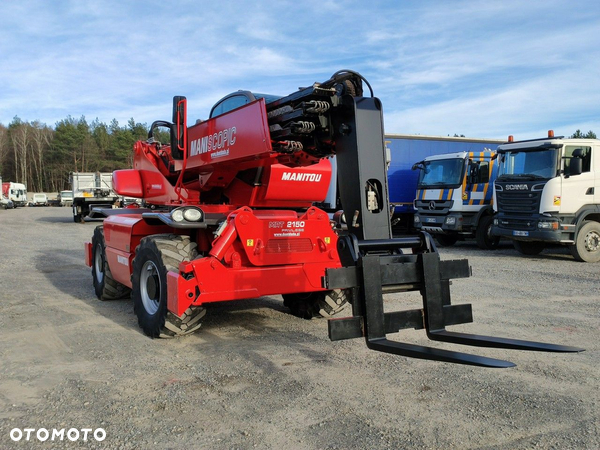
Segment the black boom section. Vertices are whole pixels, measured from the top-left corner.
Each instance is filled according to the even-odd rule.
[[[352,97],[348,95],[343,97],[343,106],[340,113],[333,120],[333,126],[336,131],[336,151],[340,197],[349,231],[360,240],[392,239],[388,194],[387,172],[385,155],[383,123],[381,104],[377,98]]]

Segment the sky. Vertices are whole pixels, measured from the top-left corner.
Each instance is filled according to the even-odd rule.
[[[383,105],[386,133],[446,136],[456,134],[479,138],[526,139],[545,136],[549,128],[566,137],[577,130],[600,132],[600,3],[596,0],[480,0],[457,1],[415,0],[344,0],[160,1],[3,0],[0,33],[0,124],[8,125],[15,117],[32,122],[36,120],[52,126],[69,116],[108,123],[116,118],[123,127],[129,119],[148,124],[156,120],[171,120],[173,95],[187,96],[189,124],[208,117],[211,106],[223,96],[240,89],[284,96],[312,83],[326,80],[335,72],[344,68],[362,73]]]

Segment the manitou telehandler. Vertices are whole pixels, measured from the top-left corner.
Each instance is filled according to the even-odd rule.
[[[406,328],[425,329],[430,339],[470,345],[550,351],[581,351],[572,347],[450,332],[444,326],[472,322],[471,304],[450,305],[449,280],[471,275],[467,260],[441,261],[431,237],[427,233],[392,239],[381,104],[365,79],[356,72],[342,70],[323,83],[316,83],[283,98],[240,91],[226,96],[212,108],[209,119],[187,128],[186,98],[173,98],[173,122],[157,121],[152,124],[148,140],[135,143],[133,169],[113,172],[113,188],[118,195],[144,199],[143,207],[106,210],[104,224],[96,228],[92,241],[86,244],[86,262],[92,269],[94,289],[99,299],[115,299],[131,294],[140,327],[150,337],[171,337],[197,331],[209,303],[279,295],[293,314],[305,318],[334,316],[348,302],[352,303],[353,317],[329,320],[329,334],[332,341],[364,336],[370,349],[412,357],[490,367],[510,367],[512,362],[392,341],[385,336]],[[383,294],[417,290],[423,295],[423,309],[384,313]],[[326,195],[336,178],[341,208],[336,214],[317,207]],[[169,143],[159,142],[159,127],[166,127],[170,133]],[[363,82],[371,93],[363,97]]]

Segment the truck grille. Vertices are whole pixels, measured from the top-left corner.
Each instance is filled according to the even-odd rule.
[[[517,219],[510,217],[504,217],[499,220],[499,227],[514,230],[521,230],[532,231],[537,229],[537,221],[529,219]]]
[[[499,212],[507,213],[530,214],[535,214],[539,212],[539,209],[541,197],[541,191],[535,192],[528,191],[526,192],[517,192],[497,191],[496,193],[497,207]]]
[[[448,214],[449,210],[453,207],[453,200],[416,200],[415,205],[417,209],[420,214]]]

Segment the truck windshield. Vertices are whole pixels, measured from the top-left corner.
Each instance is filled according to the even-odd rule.
[[[547,149],[529,150],[517,149],[519,150],[508,151],[500,155],[499,180],[518,179],[528,179],[532,180],[553,178],[557,175],[558,167],[558,149]]]
[[[445,159],[426,161],[423,162],[419,175],[418,188],[438,188],[446,186],[457,186],[461,184],[463,177],[464,159],[452,158],[454,159]]]

